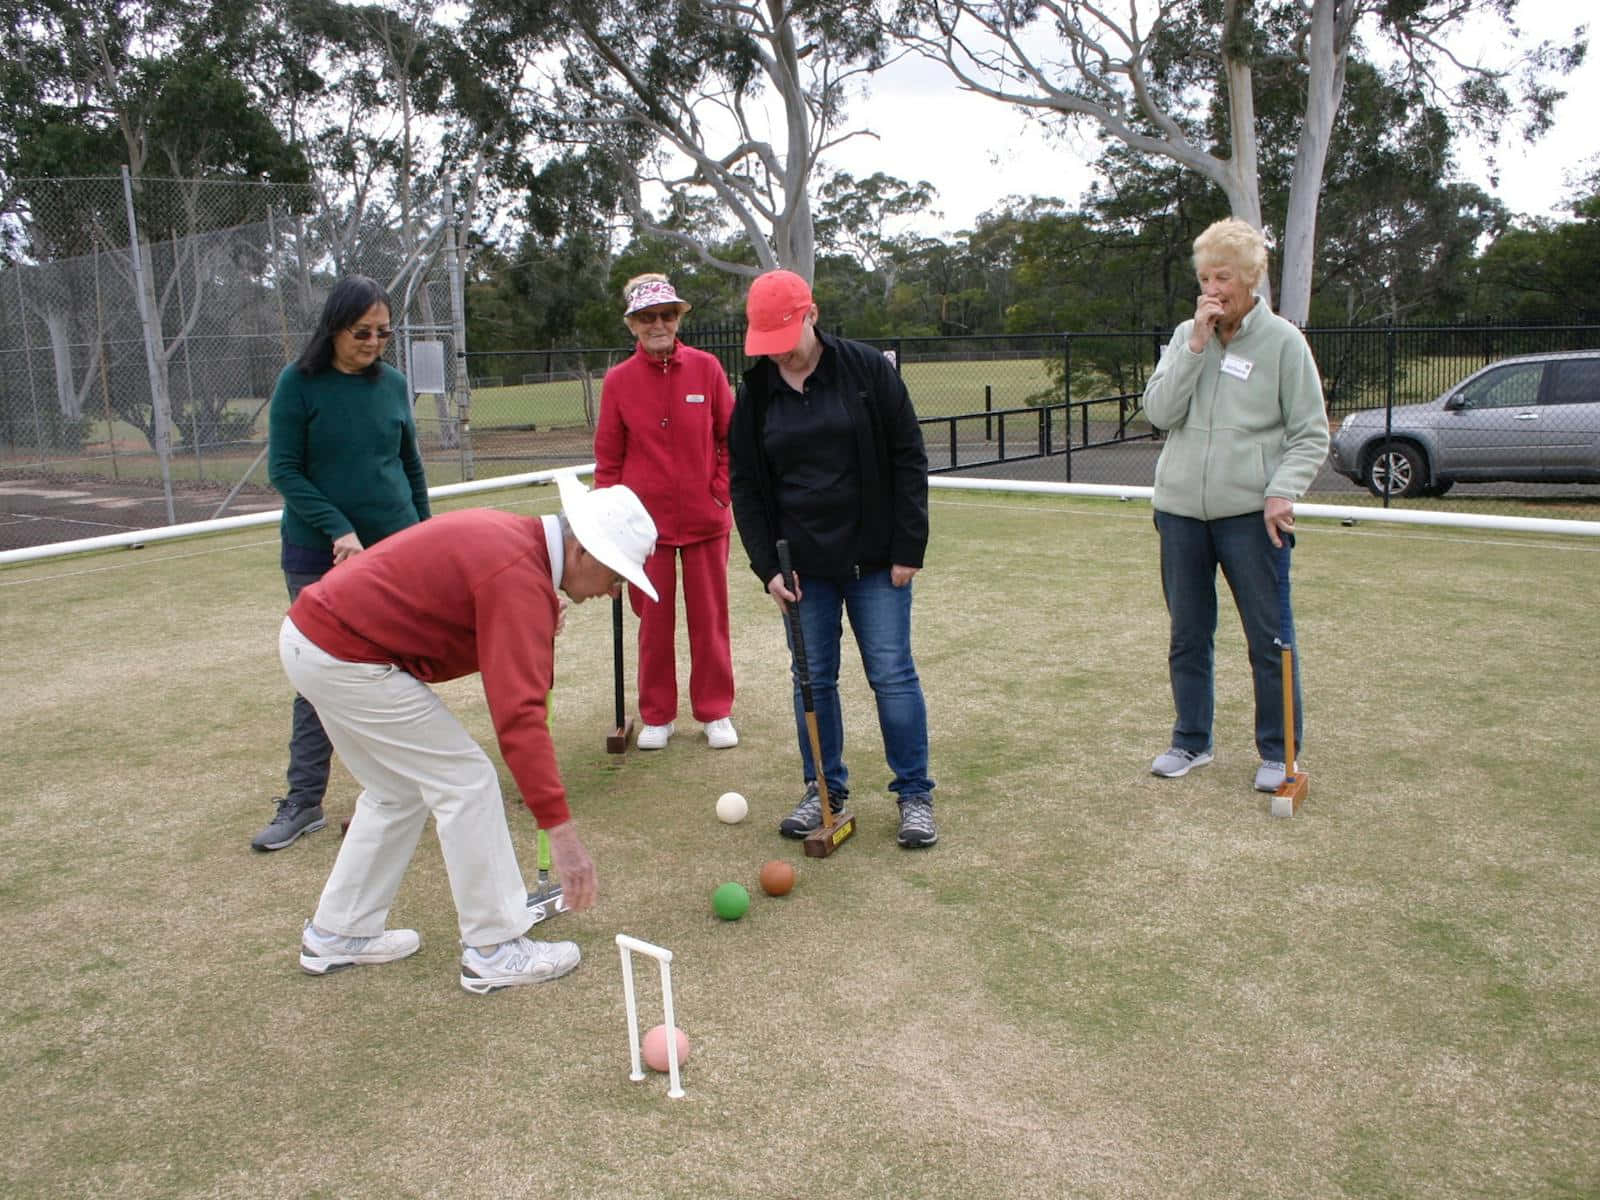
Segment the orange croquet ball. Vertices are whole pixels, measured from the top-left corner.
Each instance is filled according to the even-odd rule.
[[[641,1055],[645,1065],[655,1071],[665,1073],[669,1071],[667,1036],[666,1026],[662,1024],[653,1027],[646,1032],[642,1040]],[[677,1048],[677,1058],[680,1068],[686,1061],[690,1052],[690,1041],[681,1029],[675,1029]]]
[[[796,882],[797,874],[793,865],[783,860],[770,860],[762,866],[759,878],[760,885],[767,894],[773,896],[783,896],[790,892]]]

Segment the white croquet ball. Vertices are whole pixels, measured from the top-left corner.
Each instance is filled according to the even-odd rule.
[[[718,817],[722,822],[731,824],[741,822],[748,815],[748,803],[740,793],[730,791],[722,794],[717,800],[716,811]]]

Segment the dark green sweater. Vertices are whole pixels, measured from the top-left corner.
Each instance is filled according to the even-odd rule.
[[[268,477],[285,501],[280,533],[284,543],[312,550],[329,550],[334,539],[354,530],[364,548],[429,516],[430,508],[406,377],[386,363],[375,380],[330,369],[309,377],[292,364],[281,373],[270,404]]]

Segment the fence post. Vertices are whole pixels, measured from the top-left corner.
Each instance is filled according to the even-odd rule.
[[[986,416],[985,421],[985,442],[993,441],[993,433],[992,426],[993,420],[992,385],[986,384],[984,389],[985,395],[984,404]]]
[[[1397,362],[1397,335],[1392,321],[1385,324],[1385,373],[1386,377],[1385,396],[1385,437],[1383,452],[1387,461],[1392,461],[1392,424],[1395,401]],[[1392,488],[1392,470],[1385,468],[1383,507],[1389,507]]]
[[[446,201],[450,224],[445,237],[449,289],[452,317],[452,336],[455,346],[455,376],[453,380],[457,403],[459,464],[462,481],[474,479],[475,466],[471,440],[470,414],[471,402],[471,382],[468,368],[464,300],[462,233],[459,217],[454,212],[453,198],[447,190]]]

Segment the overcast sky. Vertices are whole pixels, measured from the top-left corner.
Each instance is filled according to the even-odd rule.
[[[972,227],[980,213],[994,209],[1007,196],[1054,195],[1074,204],[1093,178],[1089,165],[1099,150],[1087,137],[1071,142],[1048,138],[1005,104],[959,91],[943,68],[912,55],[874,76],[870,101],[852,105],[852,117],[873,127],[879,138],[856,138],[826,155],[827,165],[863,178],[879,169],[910,182],[926,179],[937,187],[941,220],[917,223],[926,232],[944,236]],[[1513,212],[1537,216],[1571,216],[1562,202],[1571,192],[1564,179],[1589,161],[1592,170],[1600,161],[1600,50],[1592,47],[1588,63],[1562,83],[1569,96],[1557,107],[1555,128],[1531,148],[1513,140],[1499,149],[1499,182],[1492,186],[1482,156],[1462,139],[1457,140],[1459,174],[1495,195]],[[1521,23],[1526,34],[1567,39],[1583,5],[1561,0],[1522,0]],[[1495,47],[1492,34],[1484,42]]]

